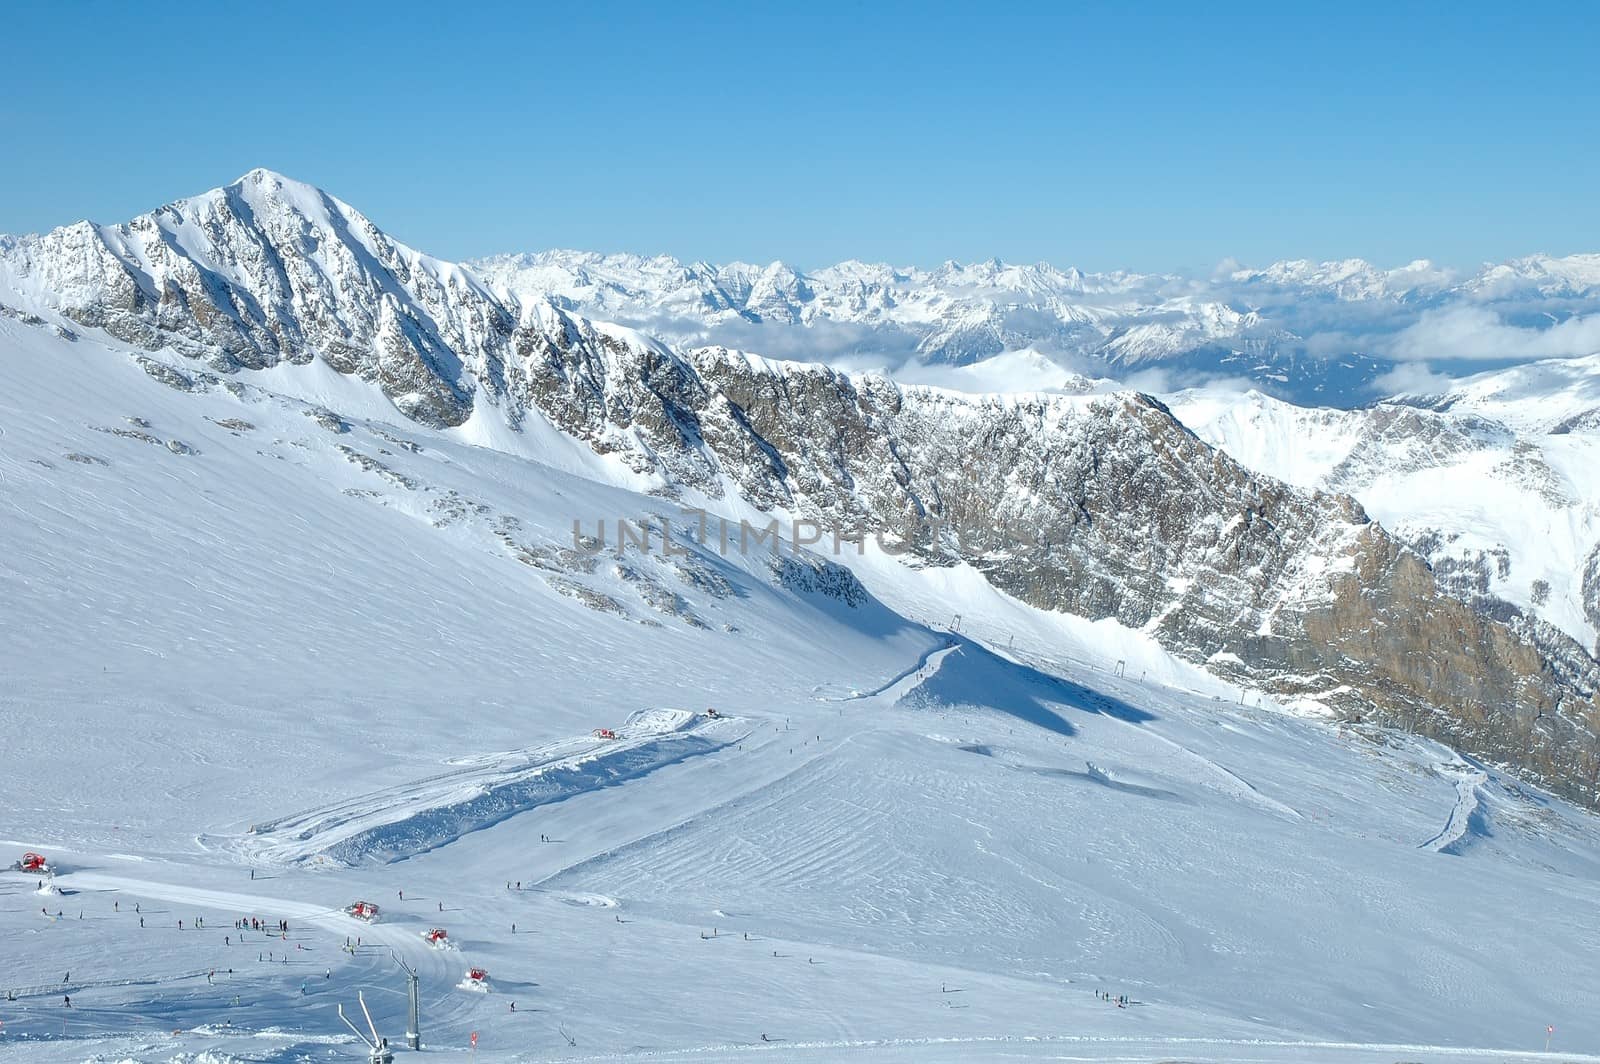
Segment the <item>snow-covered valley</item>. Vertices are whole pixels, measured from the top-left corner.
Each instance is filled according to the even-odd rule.
[[[0,606],[4,611],[0,847],[46,854],[55,876],[0,872],[0,1057],[35,1060],[355,1060],[365,1053],[335,1016],[361,993],[395,1048],[406,1026],[402,959],[419,972],[425,1050],[498,1059],[871,1060],[1595,1060],[1600,824],[1568,804],[1418,737],[1289,711],[1164,652],[1148,634],[1022,605],[966,565],[913,565],[886,555],[722,550],[680,535],[681,551],[587,552],[573,530],[700,505],[741,518],[736,501],[663,497],[618,455],[597,455],[532,412],[515,433],[486,414],[447,429],[408,422],[378,391],[315,360],[179,388],[147,354],[90,329],[67,341],[45,326],[0,317]],[[457,988],[471,966],[488,971],[489,994]],[[371,924],[342,911],[359,899],[381,907]],[[447,929],[450,950],[423,941],[433,927]]]

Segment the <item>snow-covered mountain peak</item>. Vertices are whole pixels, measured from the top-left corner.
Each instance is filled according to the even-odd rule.
[[[256,167],[223,187],[193,198],[198,199],[236,192],[253,206],[270,205],[289,206],[307,216],[320,215],[327,218],[327,209],[331,206],[343,213],[355,213],[354,209],[317,187],[263,167]]]
[[[1515,259],[1499,264],[1489,264],[1467,283],[1468,289],[1481,298],[1507,297],[1523,291],[1530,291],[1542,296],[1593,296],[1600,292],[1600,254],[1588,253],[1559,257],[1541,253]]]

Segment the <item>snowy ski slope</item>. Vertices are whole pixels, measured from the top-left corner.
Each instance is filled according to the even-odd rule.
[[[848,559],[871,595],[862,605],[784,587],[763,554],[580,556],[571,525],[677,509],[545,426],[432,432],[402,423],[371,390],[315,367],[288,367],[191,393],[166,386],[125,351],[0,319],[0,588],[5,638],[0,647],[0,865],[38,848],[60,869],[48,894],[33,875],[0,874],[0,1059],[37,1060],[357,1060],[362,1052],[333,1015],[363,990],[383,1033],[400,1044],[405,986],[390,950],[420,972],[426,1049],[487,1059],[666,1060],[1579,1061],[1599,1055],[1600,835],[1592,818],[1424,740],[1293,715],[1171,658],[1137,632],[1024,608],[965,568],[913,570],[881,555]],[[456,989],[469,964],[489,970],[490,994]],[[290,922],[285,936],[234,927],[240,917]],[[383,908],[370,925],[342,912],[358,898]],[[456,949],[432,950],[421,936],[445,926]]]

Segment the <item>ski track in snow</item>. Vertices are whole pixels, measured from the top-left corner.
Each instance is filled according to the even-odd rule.
[[[1413,1043],[1370,1043],[1338,1041],[1171,1037],[1040,1035],[997,1035],[988,1037],[851,1040],[805,1040],[701,1045],[689,1048],[561,1056],[564,1061],[617,1061],[659,1059],[747,1059],[753,1051],[765,1059],[799,1057],[828,1060],[827,1053],[874,1059],[905,1054],[905,1059],[979,1059],[972,1054],[983,1053],[989,1059],[1027,1058],[1064,1061],[1133,1062],[1159,1061],[1168,1064],[1191,1060],[1228,1062],[1290,1060],[1307,1064],[1370,1061],[1392,1062],[1396,1056],[1518,1064],[1540,1062],[1579,1064],[1600,1061],[1600,1056],[1583,1053],[1529,1051]],[[1085,1051],[1088,1055],[1068,1055],[1073,1048]]]
[[[1448,770],[1454,778],[1456,800],[1451,809],[1446,823],[1437,834],[1420,844],[1420,848],[1442,853],[1457,853],[1470,834],[1472,818],[1483,808],[1478,789],[1489,781],[1487,773],[1463,764],[1448,766]]]
[[[943,661],[951,653],[959,649],[958,640],[948,639],[943,646],[929,650],[913,665],[876,688],[863,692],[855,692],[849,695],[833,697],[819,697],[818,701],[829,702],[852,702],[883,697],[892,702],[902,697],[937,672]]]

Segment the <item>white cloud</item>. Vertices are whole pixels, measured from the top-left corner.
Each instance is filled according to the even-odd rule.
[[[1405,361],[1450,360],[1522,360],[1570,357],[1600,352],[1600,314],[1573,317],[1543,329],[1509,325],[1494,311],[1474,305],[1426,311],[1418,321],[1403,330],[1387,345],[1390,357]]]
[[[1061,392],[1076,395],[1108,382],[1093,380],[1033,349],[1026,349],[1004,353],[968,365],[954,366],[946,364],[924,365],[910,360],[892,371],[892,376],[901,383],[930,385],[970,393],[1016,393]]]
[[[1455,383],[1455,379],[1447,375],[1433,371],[1426,362],[1406,362],[1375,378],[1372,383],[1372,388],[1382,395],[1436,395],[1448,391]]]

